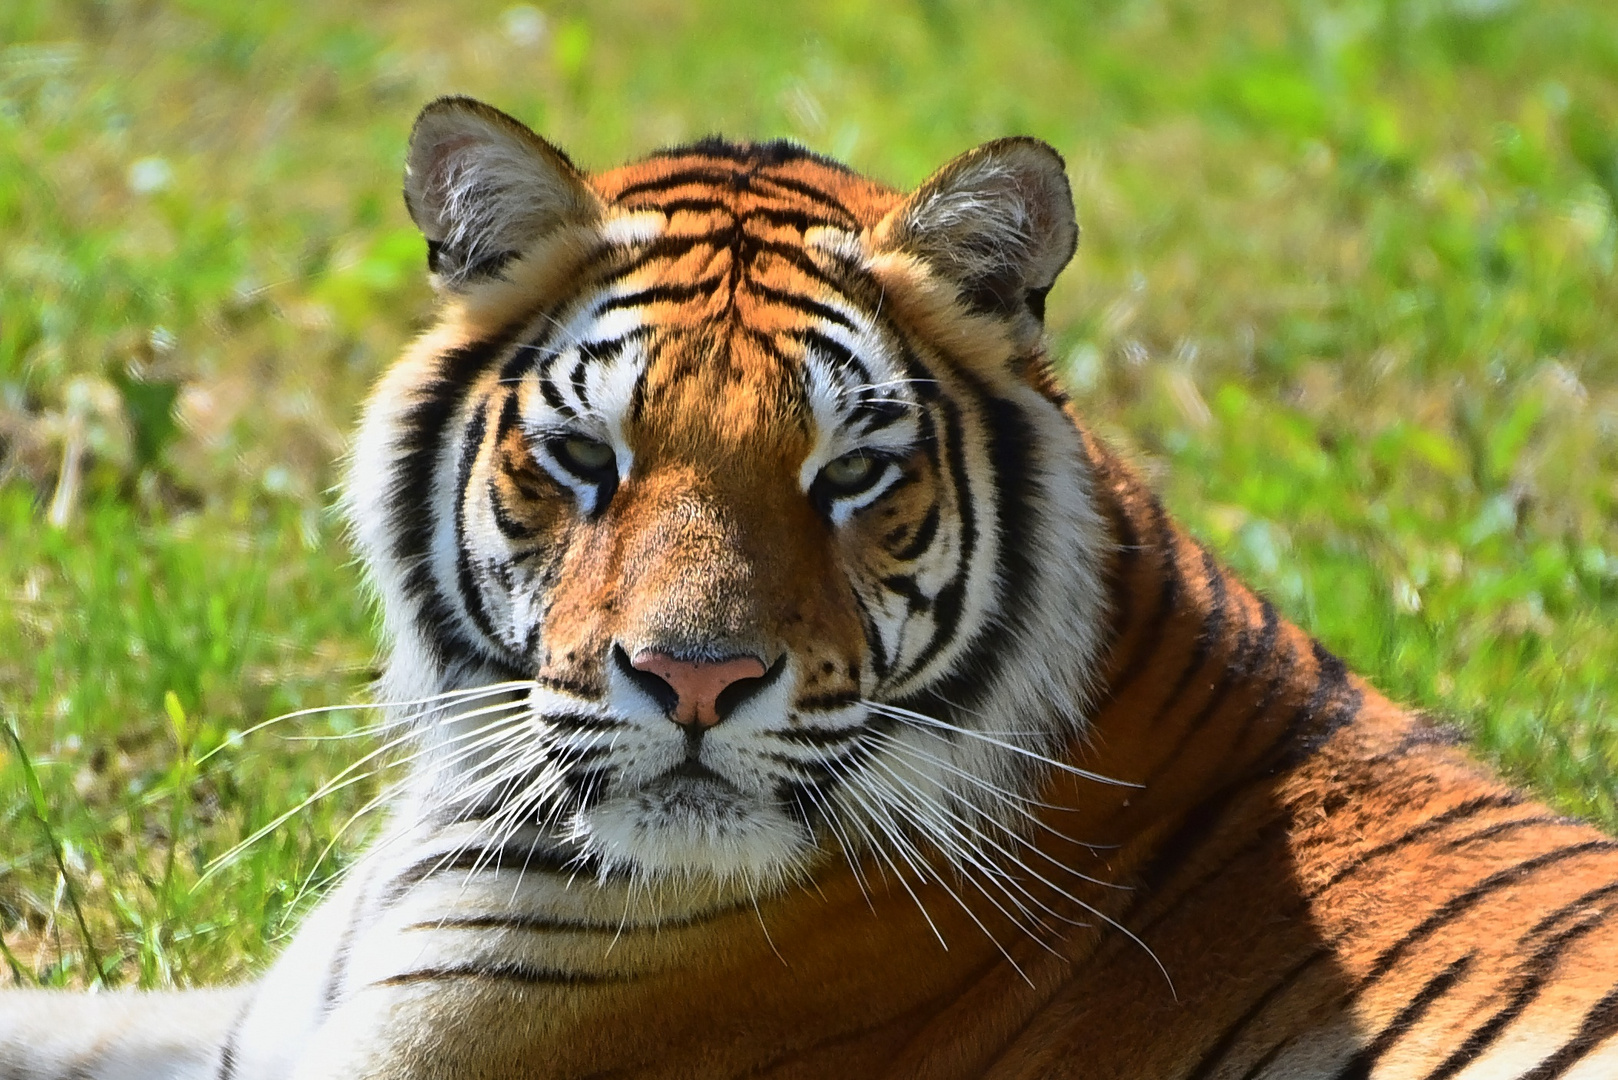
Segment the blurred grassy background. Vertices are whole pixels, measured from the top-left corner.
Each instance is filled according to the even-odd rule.
[[[903,186],[976,141],[1020,131],[1047,138],[1068,156],[1086,236],[1049,305],[1055,352],[1090,418],[1148,469],[1179,515],[1297,618],[1396,696],[1466,725],[1481,752],[1567,809],[1618,826],[1618,284],[1618,10],[1604,0],[1093,0],[907,0],[872,9],[852,0],[564,0],[555,4],[10,0],[0,8],[0,720],[21,738],[0,745],[0,956],[17,982],[181,984],[239,976],[263,962],[313,888],[342,866],[365,827],[339,832],[376,790],[373,778],[319,801],[194,890],[202,867],[369,749],[358,710],[314,716],[282,734],[360,737],[301,743],[247,727],[289,709],[360,700],[375,650],[370,617],[330,502],[336,464],[365,387],[428,316],[422,247],[397,197],[403,143],[416,108],[445,91],[477,94],[528,121],[594,168],[705,132],[792,137]]]

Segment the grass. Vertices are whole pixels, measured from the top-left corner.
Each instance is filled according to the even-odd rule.
[[[14,0],[0,7],[0,725],[0,857],[0,959],[20,984],[188,984],[240,977],[261,967],[313,893],[350,858],[365,828],[342,829],[375,792],[374,778],[318,801],[195,887],[210,862],[302,800],[369,748],[364,712],[349,708],[278,726],[312,743],[247,729],[282,711],[362,700],[376,645],[371,615],[330,503],[336,465],[363,390],[429,314],[422,250],[396,194],[404,138],[415,109],[438,93],[468,92],[499,103],[595,167],[708,131],[795,138],[898,184],[912,184],[960,149],[1007,132],[1039,134],[1067,154],[1086,235],[1077,261],[1049,300],[1055,351],[1089,418],[1147,468],[1175,512],[1293,615],[1393,695],[1464,725],[1482,754],[1565,809],[1618,828],[1618,431],[1618,10],[1601,1],[920,0],[872,9],[848,0],[609,0],[550,4]]]

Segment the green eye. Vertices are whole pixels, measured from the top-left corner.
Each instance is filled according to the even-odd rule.
[[[616,456],[612,447],[606,443],[583,436],[568,436],[554,440],[550,447],[551,451],[564,466],[588,478],[592,478],[612,469],[616,462]]]
[[[863,452],[856,451],[839,457],[830,462],[821,470],[820,477],[832,493],[841,495],[852,494],[869,485],[880,472],[879,461]]]

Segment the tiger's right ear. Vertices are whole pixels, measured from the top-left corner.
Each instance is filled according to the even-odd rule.
[[[1043,320],[1045,296],[1076,250],[1079,232],[1063,159],[1052,146],[1031,137],[1011,137],[989,142],[952,160],[914,191],[875,228],[878,247],[910,253],[955,287],[959,298],[972,309],[1016,318],[1031,316],[1036,327]]]
[[[428,104],[418,116],[411,134],[404,180],[405,205],[428,242],[429,264],[441,287],[456,290],[479,278],[491,276],[535,242],[565,225],[590,223],[603,215],[602,203],[567,156],[513,118],[481,102],[466,97],[445,97]]]

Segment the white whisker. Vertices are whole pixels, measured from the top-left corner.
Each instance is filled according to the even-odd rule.
[[[887,813],[876,819],[874,808],[858,795],[857,789],[863,789],[885,812],[893,802],[874,786],[874,777],[868,773],[845,772],[846,790],[856,797],[877,822],[904,859],[913,866],[912,854],[925,865],[925,858],[904,835],[902,831]],[[930,877],[962,910],[1025,981],[1032,983],[1004,946],[973,910],[949,885],[943,876],[933,871]],[[906,884],[906,889],[921,909],[929,924],[934,925],[919,900]],[[918,875],[925,883],[929,875],[918,871]]]
[[[979,740],[1040,762],[1047,766],[1082,778],[1109,785],[1137,789],[1144,788],[1143,784],[1115,779],[1074,766],[1021,746],[911,710],[861,698],[861,703],[882,714],[903,722],[948,731]]]
[[[1108,850],[1111,846],[1094,844],[1077,840],[1058,830],[1031,811],[1028,807],[1037,807],[1062,812],[1071,812],[1071,808],[1059,806],[1021,795],[982,779],[955,764],[912,745],[885,732],[873,731],[872,735],[888,748],[944,770],[954,776],[1005,800],[1007,808],[1036,828],[1064,842],[1093,851]],[[1097,880],[1096,883],[1118,888],[1128,888]]]
[[[531,680],[513,680],[505,682],[445,692],[399,702],[363,702],[313,707],[297,710],[264,720],[242,731],[196,759],[196,763],[200,764],[233,743],[272,725],[294,719],[315,715],[347,711],[361,711],[369,709],[402,709],[421,706],[429,706],[526,688],[531,690],[536,684]],[[408,722],[407,718],[385,723],[382,727]]]

